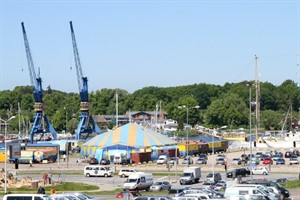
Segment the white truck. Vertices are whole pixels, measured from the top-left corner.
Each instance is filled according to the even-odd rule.
[[[179,181],[181,185],[186,184],[191,184],[199,182],[199,181],[201,177],[201,168],[199,167],[194,166],[190,166],[185,168],[184,167],[183,173],[180,177],[180,179]]]

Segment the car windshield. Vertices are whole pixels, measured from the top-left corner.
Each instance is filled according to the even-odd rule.
[[[136,179],[127,179],[126,182],[129,183],[134,183],[138,180]]]
[[[152,185],[162,185],[162,182],[156,182]]]
[[[214,174],[210,173],[206,176],[209,177],[213,177],[213,175]]]

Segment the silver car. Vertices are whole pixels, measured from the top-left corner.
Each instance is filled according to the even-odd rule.
[[[171,186],[171,184],[169,182],[165,181],[157,181],[159,182],[155,182],[150,188],[150,190],[154,191],[169,190],[170,190]]]
[[[189,157],[186,157],[183,159],[182,164],[189,164],[187,165],[192,164],[193,164],[193,159],[192,158],[188,156]]]

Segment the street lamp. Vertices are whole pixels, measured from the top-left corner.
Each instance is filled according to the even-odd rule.
[[[0,118],[0,120],[4,122],[5,124],[5,133],[4,137],[5,145],[5,167],[4,172],[5,170],[5,174],[4,181],[5,179],[4,186],[4,194],[7,194],[7,143],[6,139],[7,135],[7,123],[11,120],[15,118],[15,116],[10,117],[8,120],[4,120]]]
[[[247,84],[248,88],[249,86],[249,132],[250,138],[249,136],[250,148],[250,163],[251,163],[250,167],[250,171],[251,181],[253,180],[252,169],[252,130],[251,123],[252,125],[251,118],[252,114],[251,101],[251,86],[252,86],[250,82],[248,83]]]
[[[68,156],[69,152],[68,153],[69,149],[68,139],[67,130],[67,110],[65,106],[64,108],[65,112],[66,116],[65,115],[66,125],[65,131],[66,137],[66,145],[67,143],[66,152],[66,156],[67,166],[66,166],[68,169],[68,163],[69,157],[68,159],[69,154]]]
[[[181,105],[183,106],[178,106],[179,109],[186,109],[187,114],[186,117],[186,122],[188,127],[189,120],[189,110],[194,108],[197,109],[201,107],[199,105],[192,107],[188,107],[185,105]],[[186,139],[187,137],[186,142],[186,154],[188,157],[188,128],[187,126],[186,128],[187,134]],[[189,160],[188,163],[189,165]]]

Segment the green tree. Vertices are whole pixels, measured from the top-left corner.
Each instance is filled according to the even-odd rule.
[[[213,101],[206,111],[205,117],[206,123],[214,127],[218,127],[223,126],[225,125],[234,127],[242,125],[246,125],[248,121],[248,115],[246,103],[244,102],[242,98],[241,98],[235,94],[225,94],[223,95],[219,98]]]

